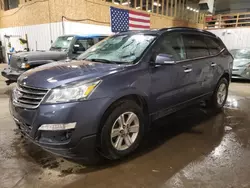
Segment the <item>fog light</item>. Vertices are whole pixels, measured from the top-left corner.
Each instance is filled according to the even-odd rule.
[[[72,123],[64,124],[44,124],[40,126],[38,130],[49,131],[56,131],[65,130],[74,129],[76,124],[76,122]]]

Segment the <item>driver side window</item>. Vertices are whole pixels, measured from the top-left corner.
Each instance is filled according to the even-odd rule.
[[[85,51],[89,48],[94,45],[94,42],[92,38],[88,39],[78,39],[76,40],[75,45],[78,45],[79,47],[78,51],[80,52],[84,52]]]
[[[168,34],[163,34],[157,41],[155,46],[153,50],[153,54],[154,54],[153,58],[156,58],[157,55],[162,54],[167,54],[173,57],[173,59],[177,61],[186,59],[186,55],[182,37],[182,35],[177,33],[172,33]]]

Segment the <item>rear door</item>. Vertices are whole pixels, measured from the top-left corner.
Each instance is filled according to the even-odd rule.
[[[220,53],[223,49],[224,47],[219,40],[213,37],[207,36],[205,36],[205,41],[208,47],[210,55],[210,58],[208,58],[209,70],[209,75],[208,73],[209,81],[208,85],[209,84],[208,88],[209,90],[214,89],[218,81],[218,80],[222,74],[222,71],[224,71],[220,65],[221,62],[224,62],[225,57],[224,56],[222,53]]]
[[[204,36],[202,34],[195,32],[197,33],[183,33],[183,37],[187,58],[186,63],[192,66],[192,74],[190,74],[190,80],[192,80],[192,85],[190,85],[190,87],[189,98],[194,99],[203,95],[207,93],[208,92],[209,78],[208,74],[210,73],[210,69],[209,62],[207,58],[209,57],[209,52],[206,44],[204,40]]]

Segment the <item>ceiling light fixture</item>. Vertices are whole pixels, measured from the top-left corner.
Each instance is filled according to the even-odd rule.
[[[122,5],[127,5],[132,3],[130,2],[126,2],[122,3]]]
[[[159,4],[156,2],[153,3],[154,6],[158,6],[161,7],[161,6],[160,2]]]

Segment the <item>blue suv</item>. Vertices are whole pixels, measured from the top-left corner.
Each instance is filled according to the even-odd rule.
[[[82,159],[89,162],[99,155],[112,160],[121,158],[133,152],[141,143],[144,133],[150,126],[151,122],[187,106],[202,101],[206,101],[208,105],[216,109],[221,109],[226,102],[232,70],[233,58],[221,40],[210,32],[189,28],[168,28],[159,30],[133,31],[120,33],[105,39],[90,48],[76,59],[69,62],[52,63],[29,70],[20,76],[16,87],[13,91],[10,100],[10,110],[18,127],[27,138],[46,150],[64,157]]]

